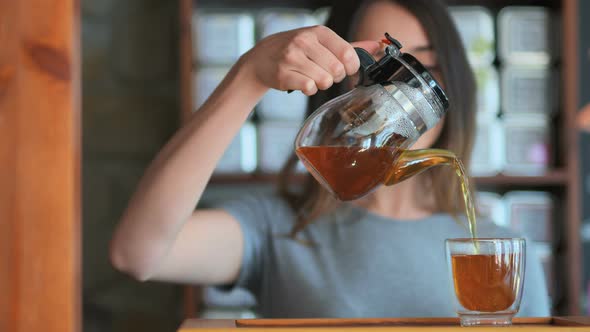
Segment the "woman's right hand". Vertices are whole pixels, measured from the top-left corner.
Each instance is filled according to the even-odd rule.
[[[346,76],[355,74],[359,67],[359,60],[353,46],[358,46],[364,48],[372,54],[381,47],[377,41],[368,41],[350,44],[328,28],[324,26],[314,26],[292,30],[271,35],[263,39],[252,49],[243,56],[241,60],[243,64],[252,70],[256,83],[267,88],[273,88],[279,90],[299,90],[309,96],[314,94],[319,90],[326,90],[335,83],[342,81]]]

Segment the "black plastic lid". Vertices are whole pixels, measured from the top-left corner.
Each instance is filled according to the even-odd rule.
[[[388,84],[394,76],[398,79],[405,81],[409,81],[416,80],[415,76],[400,60],[400,58],[418,74],[434,92],[443,106],[443,110],[447,110],[449,106],[449,101],[444,91],[440,85],[427,69],[414,57],[409,54],[400,52],[402,45],[399,41],[392,37],[386,32],[384,42],[390,45],[386,48],[384,56],[377,62],[366,50],[359,48],[354,48],[360,60],[359,78],[358,85],[368,86],[374,84]],[[416,86],[419,83],[415,82]]]
[[[407,53],[402,53],[401,58],[411,66],[424,80],[427,84],[434,92],[441,102],[444,109],[448,109],[449,105],[449,101],[444,91],[440,85],[432,75],[416,58],[411,55]]]

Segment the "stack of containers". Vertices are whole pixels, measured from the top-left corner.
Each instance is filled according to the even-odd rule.
[[[501,195],[491,192],[477,192],[476,200],[477,208],[477,212],[479,216],[485,219],[493,222],[501,226],[508,227],[508,222],[506,216],[505,205]]]
[[[484,218],[492,221],[500,226],[508,228],[527,239],[527,249],[537,254],[541,261],[544,270],[550,297],[555,299],[556,293],[556,285],[553,274],[554,268],[554,263],[552,251],[553,239],[558,238],[554,233],[553,220],[555,213],[555,203],[553,197],[549,193],[540,191],[510,191],[503,196],[489,192],[477,192],[477,207],[479,215]]]
[[[198,68],[194,73],[194,88],[193,93],[194,109],[198,109],[218,85],[229,70],[239,57],[253,46],[255,42],[255,22],[252,14],[241,12],[232,12],[200,11],[192,17],[193,54]],[[223,155],[215,170],[215,174],[236,174],[253,172],[256,168],[256,135],[255,126],[248,121],[242,128]]]
[[[476,141],[472,157],[472,174],[476,176],[487,176],[502,173],[509,175],[532,176],[542,174],[547,171],[552,163],[550,145],[550,124],[558,106],[557,85],[557,76],[552,66],[556,57],[555,38],[556,25],[549,8],[526,6],[508,6],[499,11],[496,22],[498,35],[496,62],[493,17],[484,7],[451,7],[451,12],[461,36],[477,79],[478,89],[478,117]],[[529,248],[539,256],[545,270],[550,296],[557,297],[555,289],[552,241],[556,237],[553,233],[554,200],[547,192],[513,191],[501,196],[494,193],[478,192],[478,208],[480,215],[525,236],[529,241]],[[500,63],[499,75],[493,63]]]
[[[537,191],[510,191],[504,197],[508,223],[511,229],[525,236],[531,241],[548,243],[552,242],[554,234],[552,221],[553,217],[554,205],[552,197],[549,193]]]
[[[552,196],[548,192],[532,191],[513,191],[507,193],[504,197],[506,216],[510,228],[526,237],[529,242],[528,247],[538,255],[542,263],[549,292],[550,298],[555,299],[556,295],[555,293],[556,285],[553,273],[555,267],[554,265],[552,249],[553,239],[558,238],[554,232],[553,221],[555,208]]]
[[[503,163],[502,157],[504,144],[502,140],[501,127],[498,118],[500,103],[498,71],[493,63],[496,56],[495,47],[494,21],[491,12],[486,8],[478,6],[455,6],[450,8],[451,15],[459,32],[477,81],[477,126],[475,142],[472,154],[471,173],[475,176],[490,176],[495,175],[502,169]]]
[[[259,169],[265,173],[276,173],[280,170],[293,151],[295,139],[305,115],[307,104],[307,97],[299,91],[288,92],[271,89],[262,99],[257,107],[257,114],[260,121],[258,125],[259,161]],[[318,24],[317,18],[309,11],[292,9],[288,11],[284,10],[265,11],[258,16],[258,24],[260,31],[260,39],[279,32]],[[297,170],[304,171],[303,165],[299,162]]]
[[[555,58],[554,43],[555,24],[549,9],[541,7],[516,6],[502,8],[498,15],[499,55],[502,63],[501,78],[501,86],[503,121],[505,136],[505,157],[506,161],[503,172],[510,175],[538,175],[547,171],[551,163],[550,136],[549,124],[557,107],[557,93],[556,76],[551,67],[552,60]]]

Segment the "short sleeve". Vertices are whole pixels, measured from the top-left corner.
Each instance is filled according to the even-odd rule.
[[[272,240],[273,229],[277,227],[276,223],[290,219],[289,209],[284,201],[278,197],[269,195],[264,195],[260,194],[227,201],[215,205],[215,208],[223,209],[235,218],[238,222],[242,232],[244,242],[243,254],[240,271],[237,279],[234,284],[222,286],[221,289],[228,291],[236,287],[245,288],[258,297],[260,291],[261,285],[264,274],[265,263],[269,254],[269,247]]]

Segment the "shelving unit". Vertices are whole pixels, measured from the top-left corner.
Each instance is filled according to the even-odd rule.
[[[562,296],[555,305],[556,313],[562,315],[575,315],[580,313],[582,286],[581,282],[582,270],[581,246],[579,233],[580,223],[580,182],[577,134],[575,116],[578,98],[578,27],[577,20],[578,0],[542,1],[528,0],[450,0],[448,5],[480,5],[496,11],[502,7],[514,5],[529,5],[549,7],[561,13],[561,52],[559,63],[561,76],[559,113],[552,125],[557,160],[555,168],[540,176],[514,176],[500,175],[485,177],[475,177],[477,187],[497,189],[501,191],[516,189],[541,189],[553,192],[559,203],[564,217],[554,222],[560,222],[560,237],[557,241],[555,254],[557,261],[555,268],[558,278],[558,288],[562,290]],[[191,38],[191,17],[194,12],[202,8],[242,8],[247,9],[288,7],[317,8],[330,5],[330,1],[294,0],[281,1],[261,0],[253,0],[246,3],[238,0],[197,1],[191,0],[180,0],[180,13],[179,17],[180,31],[180,84],[181,116],[184,120],[191,114],[192,108],[194,85],[192,73],[196,66],[193,61]],[[242,185],[268,183],[274,183],[278,177],[274,174],[255,173],[249,174],[216,175],[211,179],[210,184],[231,184]],[[197,310],[195,298],[198,291],[195,287],[187,286],[185,294],[185,315],[193,318]]]

